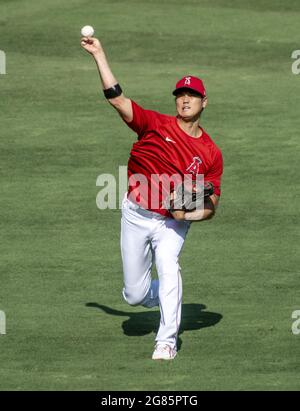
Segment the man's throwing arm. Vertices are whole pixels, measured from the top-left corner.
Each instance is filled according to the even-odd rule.
[[[125,97],[123,93],[119,87],[118,83],[111,70],[102,46],[100,42],[97,38],[91,37],[82,37],[81,40],[81,46],[88,52],[92,55],[96,63],[102,84],[104,93],[106,97],[109,102],[119,113],[122,118],[127,122],[131,122],[133,118],[133,113],[132,109],[131,100]]]

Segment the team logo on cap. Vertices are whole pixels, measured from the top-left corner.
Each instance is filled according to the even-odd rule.
[[[191,77],[185,77],[185,80],[184,85],[190,85],[191,81]]]
[[[193,161],[188,167],[186,170],[186,171],[190,172],[190,173],[195,175],[199,174],[200,163],[201,164],[202,164],[202,160],[198,157],[193,157]]]

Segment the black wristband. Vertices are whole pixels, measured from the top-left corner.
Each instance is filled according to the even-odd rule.
[[[106,98],[106,99],[110,99],[115,98],[121,95],[122,94],[122,90],[119,84],[117,84],[108,89],[103,90],[104,94]]]

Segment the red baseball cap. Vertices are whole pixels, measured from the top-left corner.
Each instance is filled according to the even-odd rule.
[[[185,76],[180,80],[176,83],[176,87],[174,91],[173,90],[173,95],[177,96],[176,95],[183,90],[189,89],[195,91],[195,92],[200,94],[202,97],[206,96],[206,91],[202,80],[199,78],[191,76]]]

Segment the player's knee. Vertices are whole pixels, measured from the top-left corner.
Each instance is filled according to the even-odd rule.
[[[135,306],[140,305],[143,301],[145,297],[141,292],[133,288],[124,288],[123,291],[123,297],[126,302],[130,305]]]

